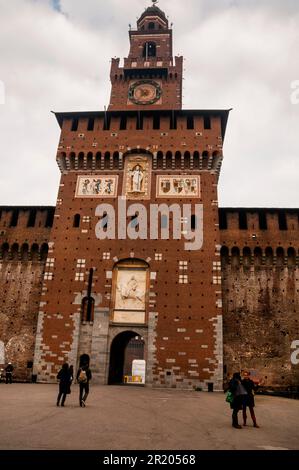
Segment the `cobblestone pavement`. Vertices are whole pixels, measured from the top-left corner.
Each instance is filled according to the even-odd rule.
[[[207,393],[143,388],[92,386],[86,408],[79,408],[78,403],[78,386],[72,386],[72,393],[67,399],[65,408],[56,407],[57,385],[17,384],[8,385],[0,383],[0,390],[0,449],[13,450],[61,450],[82,450],[168,450],[230,450],[299,449],[299,401],[273,397],[256,396],[256,413],[261,429],[254,429],[249,416],[247,427],[240,430],[231,428],[231,413],[223,393]]]

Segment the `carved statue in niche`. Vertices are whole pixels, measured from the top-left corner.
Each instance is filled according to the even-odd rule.
[[[133,155],[125,158],[125,173],[123,190],[123,194],[129,199],[138,199],[136,200],[148,199],[150,196],[151,178],[151,158],[147,156],[141,155]]]
[[[131,182],[131,190],[134,192],[143,192],[142,188],[143,186],[144,174],[143,169],[140,165],[136,165],[136,166],[131,172],[130,170]]]

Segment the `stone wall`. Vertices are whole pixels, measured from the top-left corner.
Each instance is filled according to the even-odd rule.
[[[14,380],[31,380],[34,349],[37,327],[37,320],[42,289],[42,282],[47,258],[48,246],[47,242],[49,237],[54,212],[54,208],[22,207],[0,207],[0,343],[3,349],[0,360],[0,368],[10,361],[15,367]]]
[[[31,379],[32,366],[28,362],[33,362],[33,358],[37,319],[41,290],[41,286],[44,269],[44,263],[40,262],[15,262],[11,261],[0,264],[0,337],[5,346],[5,358],[6,362],[11,361],[15,367],[15,371],[14,375],[16,379],[23,380]]]
[[[286,389],[299,386],[299,365],[292,364],[291,357],[293,351],[292,346],[299,338],[299,269],[298,246],[298,210],[292,209],[281,210],[227,209],[225,213],[226,218],[225,229],[221,226],[222,250],[222,275],[224,338],[224,370],[227,376],[239,370],[248,369],[261,380],[266,389]]]

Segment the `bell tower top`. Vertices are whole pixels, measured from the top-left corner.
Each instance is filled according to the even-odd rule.
[[[151,6],[144,11],[137,21],[137,29],[130,28],[129,34],[130,46],[128,57],[124,59],[124,66],[120,67],[120,59],[112,59],[111,74],[112,89],[109,110],[143,110],[152,109],[169,110],[182,109],[182,93],[183,57],[173,57],[173,31],[165,14],[157,5],[158,1],[153,1]]]
[[[168,29],[169,23],[168,25],[168,20],[165,14],[157,5],[158,1],[153,1],[153,5],[147,8],[144,12],[140,17],[137,23],[138,30],[155,29]]]

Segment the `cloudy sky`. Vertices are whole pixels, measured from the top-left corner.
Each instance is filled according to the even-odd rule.
[[[291,103],[292,83],[299,80],[299,1],[293,0],[160,0],[160,6],[174,24],[176,54],[183,54],[185,58],[184,108],[233,108],[230,118],[225,143],[225,156],[220,183],[220,205],[236,207],[299,207],[298,163],[299,147],[299,104]],[[136,25],[136,18],[152,2],[144,0],[0,0],[0,99],[5,86],[5,103],[0,105],[0,205],[54,205],[60,176],[55,159],[60,129],[50,111],[102,110],[108,104],[110,91],[109,70],[111,57],[125,57],[128,52],[128,24]]]

